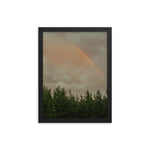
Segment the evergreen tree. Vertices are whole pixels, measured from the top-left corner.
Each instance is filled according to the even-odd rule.
[[[99,118],[106,117],[107,115],[107,98],[106,96],[102,96],[100,90],[97,91],[96,94],[93,95],[87,90],[84,96],[80,95],[80,97],[77,95],[72,94],[71,89],[68,94],[66,93],[65,89],[58,86],[53,92],[49,89],[45,87],[43,89],[43,114],[44,118]]]

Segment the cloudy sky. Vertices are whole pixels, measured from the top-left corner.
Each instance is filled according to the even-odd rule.
[[[58,86],[64,87],[67,91],[70,90],[75,94],[83,95],[87,89],[92,92],[96,92],[97,90],[101,90],[102,94],[105,94],[107,87],[107,32],[44,32],[43,35],[43,84],[49,88],[54,89]]]

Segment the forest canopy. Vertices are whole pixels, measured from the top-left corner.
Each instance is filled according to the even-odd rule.
[[[85,94],[81,96],[72,94],[72,92],[71,90],[67,93],[65,89],[59,86],[54,90],[53,91],[50,89],[44,86],[43,89],[43,117],[46,118],[106,118],[107,116],[107,96],[102,96],[100,91],[98,89],[96,93],[91,93],[88,89]]]

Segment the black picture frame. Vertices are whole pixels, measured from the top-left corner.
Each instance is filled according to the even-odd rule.
[[[110,27],[39,27],[38,30],[38,122],[41,123],[111,123],[112,121],[112,49],[112,28]],[[58,118],[44,119],[42,115],[42,111],[43,105],[42,101],[43,95],[43,32],[107,32],[107,92],[108,100],[107,104],[108,110],[108,114],[107,118],[78,118],[74,119],[66,118]]]

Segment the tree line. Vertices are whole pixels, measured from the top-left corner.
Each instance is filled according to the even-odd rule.
[[[107,98],[106,96],[102,96],[100,91],[98,89],[97,92],[94,94],[93,94],[87,90],[84,96],[79,96],[72,94],[71,89],[68,94],[65,89],[59,86],[54,90],[52,92],[52,90],[46,87],[43,87],[43,117],[46,118],[103,118],[107,116]]]

